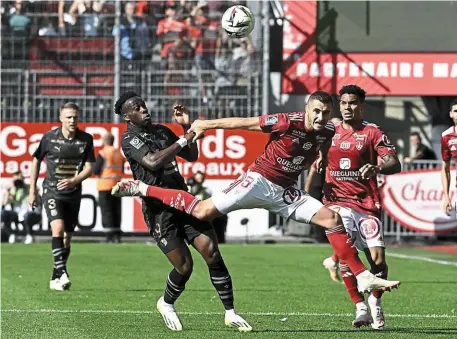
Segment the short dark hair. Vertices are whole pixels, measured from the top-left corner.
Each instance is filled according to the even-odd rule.
[[[309,97],[307,102],[309,102],[312,100],[317,100],[325,104],[330,103],[333,107],[333,100],[330,94],[326,92],[322,91],[315,91],[317,92],[313,92]]]
[[[452,107],[455,105],[457,105],[457,97],[453,99],[450,104],[450,110],[452,110]]]
[[[421,137],[419,133],[417,132],[412,132],[411,131],[410,136],[415,136],[419,138],[420,140],[421,138]]]
[[[79,106],[75,103],[71,102],[68,102],[61,105],[59,112],[62,112],[62,110],[67,109],[71,109],[76,110],[79,114],[80,110]]]
[[[125,103],[127,101],[132,98],[136,97],[140,97],[134,92],[130,91],[121,95],[116,102],[114,106],[114,113],[120,115],[124,114],[123,110],[123,106]]]
[[[366,96],[366,91],[364,90],[360,87],[356,85],[346,85],[341,88],[339,92],[340,97],[345,94],[352,94],[357,96],[362,104],[365,100]]]

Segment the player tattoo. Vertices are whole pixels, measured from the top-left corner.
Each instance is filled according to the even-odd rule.
[[[395,154],[387,154],[382,157],[382,164],[379,166],[381,171],[379,172],[382,174],[390,175],[391,174],[399,173],[401,170],[401,165],[398,158]]]

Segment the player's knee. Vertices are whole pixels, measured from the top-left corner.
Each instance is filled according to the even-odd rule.
[[[191,259],[187,259],[189,260],[185,260],[182,264],[175,266],[175,268],[178,272],[181,275],[185,277],[190,277],[193,271],[193,260]]]
[[[319,214],[319,225],[326,228],[332,228],[343,225],[343,221],[341,219],[340,215],[334,211],[325,207],[324,207],[318,212]]]
[[[207,253],[204,257],[206,263],[209,265],[219,262],[222,258],[221,254],[218,249],[211,249],[211,250],[207,252]]]
[[[59,219],[57,220],[55,220],[50,223],[53,237],[63,237],[64,235],[64,224],[63,220]]]

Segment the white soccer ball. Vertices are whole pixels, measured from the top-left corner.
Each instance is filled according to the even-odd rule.
[[[226,10],[222,17],[222,27],[230,37],[237,38],[242,38],[248,36],[252,31],[255,25],[255,19],[250,9],[244,6],[240,5],[236,5],[231,7]]]

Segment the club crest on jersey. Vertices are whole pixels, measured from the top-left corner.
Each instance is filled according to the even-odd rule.
[[[288,187],[290,188],[286,188],[283,193],[283,199],[286,204],[291,204],[295,202],[299,201],[302,195],[302,192],[296,188],[292,187]]]
[[[278,116],[274,115],[276,116],[270,116],[266,118],[265,122],[265,126],[271,126],[277,123],[278,123]]]
[[[354,134],[355,139],[356,143],[356,148],[359,152],[363,148],[366,142],[367,137],[366,135]]]
[[[139,139],[138,137],[134,137],[130,142],[130,143],[134,148],[139,149],[144,145],[144,142]]]
[[[312,148],[313,144],[311,142],[307,142],[303,145],[303,149],[306,151],[307,151]]]
[[[343,150],[348,150],[350,148],[351,144],[351,143],[347,141],[343,141],[342,143],[341,141],[340,148]]]

